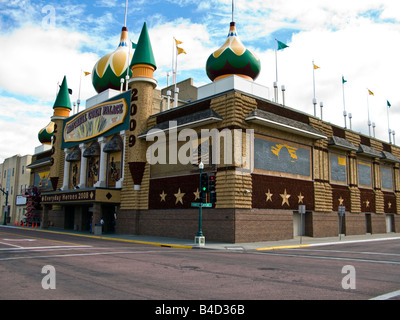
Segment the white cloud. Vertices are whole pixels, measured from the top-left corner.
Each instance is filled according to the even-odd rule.
[[[35,147],[40,145],[38,138],[38,132],[50,122],[50,118],[53,112],[51,106],[45,106],[36,104],[24,103],[14,98],[0,97],[0,111],[2,115],[0,118],[0,143],[1,147],[0,152],[0,162],[5,161],[3,160],[16,154],[26,155],[24,154],[33,154]]]
[[[97,54],[87,53],[81,53],[78,48],[84,43],[89,43],[87,36],[74,32],[70,32],[60,29],[51,29],[45,30],[41,28],[33,26],[27,26],[9,34],[0,36],[0,42],[2,45],[2,49],[0,53],[0,87],[12,93],[34,97],[46,101],[52,101],[55,97],[57,83],[62,81],[63,76],[66,75],[69,87],[77,94],[79,90],[80,69],[91,71],[98,58]],[[83,95],[92,95],[96,93],[84,84],[82,88]]]
[[[400,37],[400,26],[396,25],[376,24],[367,19],[359,19],[357,22],[337,31],[305,31],[294,35],[289,48],[278,52],[278,58],[279,82],[286,85],[286,101],[287,105],[310,114],[314,113],[312,102],[313,94],[313,74],[312,59],[321,68],[315,71],[316,77],[316,94],[318,101],[324,101],[324,119],[337,125],[344,126],[343,113],[343,99],[341,78],[343,74],[348,82],[345,86],[346,110],[353,114],[353,129],[368,134],[367,121],[368,117],[367,92],[366,87],[370,88],[376,95],[369,98],[369,103],[371,120],[377,124],[377,138],[388,141],[387,128],[386,100],[390,100],[392,104],[400,106],[400,97],[398,93],[400,67],[396,62],[400,50],[397,43],[392,40]],[[275,79],[275,60],[274,51],[270,50],[260,54],[263,62],[261,77],[256,81],[271,86]],[[392,130],[400,119],[400,112],[393,107],[391,111]],[[317,115],[321,114],[318,107]]]

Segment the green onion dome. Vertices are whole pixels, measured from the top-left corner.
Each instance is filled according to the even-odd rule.
[[[40,130],[38,137],[39,141],[43,144],[47,144],[50,145],[51,143],[51,139],[54,133],[54,122],[50,122],[47,126]]]
[[[228,37],[224,45],[212,54],[210,56],[207,61],[206,66],[207,74],[211,81],[215,81],[232,75],[236,75],[254,81],[259,75],[261,68],[261,63],[258,57],[243,45],[237,34],[235,22],[231,22]]]
[[[129,68],[133,53],[132,45],[128,38],[128,29],[124,26],[122,29],[120,42],[118,48],[113,52],[101,58],[94,67],[92,74],[92,83],[96,91],[100,93],[108,89],[120,90],[121,84],[121,78],[125,79],[128,71],[129,71],[129,77],[133,74]]]

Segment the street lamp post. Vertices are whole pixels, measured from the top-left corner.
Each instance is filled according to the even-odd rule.
[[[200,246],[204,246],[205,244],[205,238],[202,231],[202,206],[203,204],[200,198],[199,213],[198,232],[195,238],[195,244]],[[201,188],[202,188],[201,181],[201,177],[203,172],[204,166],[205,165],[201,162],[200,161],[199,168],[200,172],[199,185],[199,189],[200,195],[202,191]]]

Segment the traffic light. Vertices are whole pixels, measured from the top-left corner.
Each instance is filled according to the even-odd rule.
[[[208,175],[207,173],[203,173],[201,174],[200,189],[201,187],[200,194],[200,199],[202,203],[206,203],[207,202],[208,184]]]
[[[216,175],[217,174],[213,173],[209,175],[209,177],[208,186],[210,194],[210,203],[215,203],[216,201]]]

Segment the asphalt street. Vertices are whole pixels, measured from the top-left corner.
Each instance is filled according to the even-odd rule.
[[[396,238],[384,241],[356,242],[310,247],[282,248],[259,250],[238,250],[238,246],[222,249],[203,249],[197,250],[174,247],[155,246],[150,244],[85,237],[64,233],[53,233],[17,228],[2,227],[0,231],[0,300],[161,300],[165,301],[178,300],[230,300],[234,301],[255,300],[400,300],[400,239]],[[48,288],[54,279],[54,288]]]

